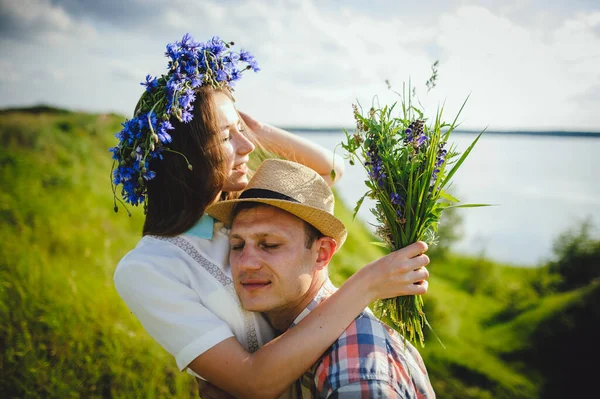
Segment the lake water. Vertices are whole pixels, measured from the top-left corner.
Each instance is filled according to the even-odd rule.
[[[498,204],[492,207],[457,209],[463,219],[463,237],[454,248],[458,251],[474,255],[484,255],[492,259],[521,266],[532,266],[540,264],[551,258],[553,242],[559,234],[567,229],[577,227],[582,221],[591,219],[597,233],[600,217],[600,138],[484,134],[454,177],[451,193],[463,203],[475,203]],[[367,189],[363,183],[367,176],[361,165],[351,166],[347,162],[344,177],[336,185],[338,194],[347,206],[352,208]],[[310,132],[298,130],[294,132],[332,150],[345,137],[342,132],[330,131]],[[473,134],[454,132],[450,138],[450,143],[456,143],[458,151],[462,153],[475,138]],[[369,210],[373,203],[366,199],[357,217],[364,222],[375,223],[375,219]],[[339,146],[336,153],[345,154]]]

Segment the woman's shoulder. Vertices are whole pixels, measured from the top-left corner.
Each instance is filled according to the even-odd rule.
[[[146,235],[141,238],[135,247],[122,257],[118,265],[133,263],[131,262],[144,261],[162,260],[165,258],[177,258],[181,257],[180,251],[176,245],[169,240],[164,240],[159,237]]]
[[[185,265],[188,261],[185,257],[186,255],[171,241],[152,236],[145,236],[140,239],[137,245],[121,258],[115,270],[115,278],[123,274],[134,274],[142,270],[153,269],[157,271],[163,270],[170,273],[175,273],[180,267]]]

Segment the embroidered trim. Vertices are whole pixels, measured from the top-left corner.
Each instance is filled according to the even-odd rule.
[[[180,237],[169,237],[151,236],[154,238],[171,243],[179,248],[187,254],[214,277],[228,292],[234,299],[243,314],[247,338],[248,348],[249,352],[254,352],[259,349],[259,345],[253,314],[243,309],[240,301],[236,293],[232,279],[227,276],[219,267],[202,256],[195,247],[186,240]]]

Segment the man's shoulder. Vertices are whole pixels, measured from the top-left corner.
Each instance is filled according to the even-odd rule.
[[[425,369],[421,367],[422,361],[416,349],[406,343],[403,337],[373,315],[371,311],[367,310],[360,314],[328,349],[312,368],[317,391],[322,392],[336,392],[346,387],[364,389],[372,382],[380,389],[383,385],[388,389],[396,391],[399,397],[415,398],[415,390],[421,391],[420,387],[415,387],[415,382],[425,379],[425,385],[429,384]]]

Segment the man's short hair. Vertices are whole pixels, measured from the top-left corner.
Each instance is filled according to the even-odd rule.
[[[301,219],[303,223],[304,227],[305,237],[305,246],[307,249],[311,249],[313,244],[319,239],[325,236],[321,232],[312,225],[305,221]],[[242,211],[259,207],[271,207],[272,205],[256,202],[240,202],[234,207],[232,219],[234,220],[237,215]],[[273,207],[279,209],[281,208]],[[282,208],[281,210],[285,212]]]

